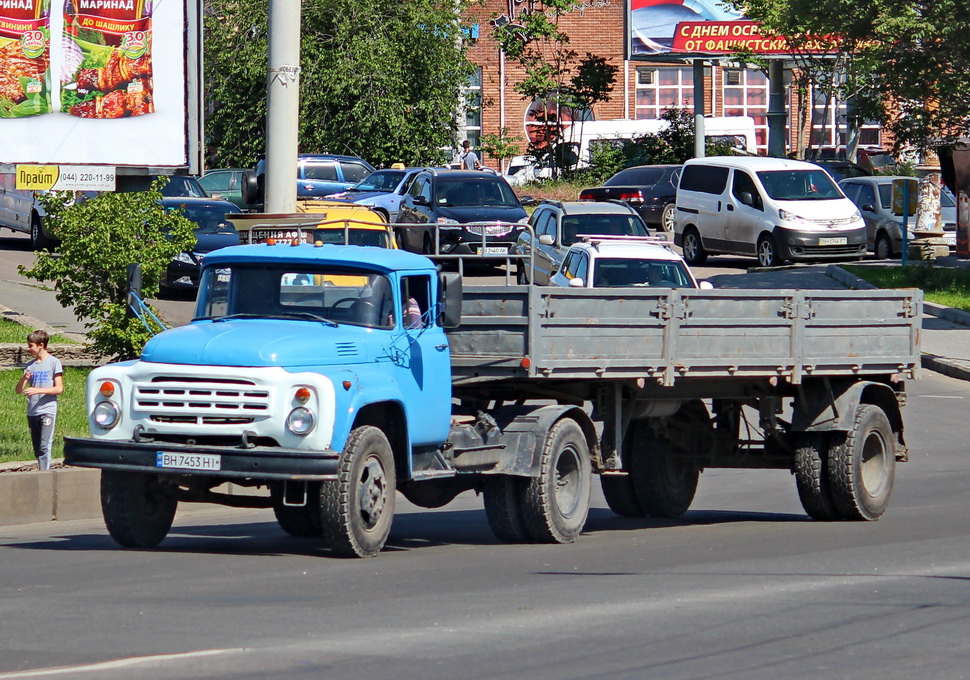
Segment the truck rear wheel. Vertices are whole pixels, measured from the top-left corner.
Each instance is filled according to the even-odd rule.
[[[625,517],[642,517],[647,514],[637,499],[632,474],[616,475],[605,475],[600,475],[601,487],[609,508],[618,515]]]
[[[856,410],[853,429],[843,436],[836,435],[832,437],[828,451],[829,472],[833,501],[842,518],[853,520],[876,520],[884,513],[888,505],[894,481],[895,469],[895,458],[894,435],[889,421],[882,409],[870,404],[860,404]]]
[[[795,477],[798,494],[803,508],[810,517],[817,520],[829,521],[841,518],[832,498],[827,461],[829,437],[825,432],[810,432],[799,435],[795,443]]]
[[[171,527],[177,507],[177,499],[162,483],[158,475],[143,473],[102,470],[100,487],[102,511],[107,529],[111,537],[121,546],[136,548],[149,548],[157,546],[166,536]]]
[[[278,523],[285,532],[295,537],[314,537],[322,535],[320,495],[320,488],[319,484],[308,483],[306,491],[306,503],[302,506],[284,505],[281,489],[279,494],[274,493],[273,504],[274,513]]]
[[[485,512],[491,529],[496,538],[506,543],[529,543],[530,537],[523,520],[522,507],[525,479],[509,475],[494,475],[486,478],[483,491]]]
[[[323,533],[335,555],[348,557],[371,557],[379,554],[389,535],[394,514],[396,484],[394,462],[391,447],[382,430],[372,426],[362,426],[352,431],[341,454],[338,466],[338,480],[321,482],[320,495],[321,518]]]
[[[574,420],[564,419],[559,421],[547,432],[542,450],[539,475],[528,480],[523,497],[522,510],[525,527],[532,539],[539,542],[556,543],[568,543],[574,541],[583,530],[588,514],[591,483],[591,463],[588,445],[583,431]]]

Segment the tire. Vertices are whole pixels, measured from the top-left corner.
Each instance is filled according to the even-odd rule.
[[[684,258],[688,264],[698,266],[703,265],[706,261],[708,256],[703,246],[699,233],[695,228],[689,228],[683,233],[682,248]]]
[[[663,207],[661,218],[661,227],[664,233],[668,238],[672,238],[674,234],[674,225],[676,210],[676,203],[669,203]]]
[[[527,481],[522,501],[522,514],[526,530],[534,541],[548,543],[570,543],[578,537],[584,528],[588,513],[591,484],[591,463],[588,445],[583,431],[574,420],[564,419],[557,422],[546,434],[541,455],[539,475]]]
[[[486,478],[483,492],[485,510],[489,525],[496,538],[506,543],[522,543],[529,542],[530,536],[526,528],[522,514],[522,500],[526,479],[508,475],[496,475]]]
[[[818,432],[799,434],[795,444],[795,476],[797,492],[803,508],[809,516],[816,520],[831,521],[841,518],[832,498],[829,478],[827,457],[829,438],[827,434]]]
[[[773,236],[768,234],[764,234],[758,238],[757,247],[757,259],[761,267],[776,267],[782,265],[782,260],[779,256],[777,244]]]
[[[171,527],[177,507],[177,499],[164,486],[156,474],[102,470],[100,487],[102,511],[107,529],[111,537],[121,546],[132,548],[151,548],[156,546],[164,539]]]
[[[845,519],[870,521],[878,519],[886,510],[891,495],[895,472],[895,437],[886,414],[874,405],[862,404],[856,408],[853,430],[842,436],[833,436],[828,449],[829,476],[833,501],[840,515]]]
[[[41,217],[35,213],[32,212],[30,230],[30,239],[32,250],[37,251],[49,249],[51,242],[44,232]]]
[[[363,426],[352,430],[338,461],[338,479],[321,482],[320,492],[321,521],[323,534],[335,555],[347,557],[372,557],[377,555],[383,547],[390,533],[395,505],[395,484],[396,478],[392,450],[386,437],[380,429],[372,426]]]
[[[637,499],[632,474],[625,475],[600,475],[601,487],[609,508],[616,514],[625,517],[642,517],[648,515]]]
[[[518,285],[528,285],[528,278],[525,271],[525,267],[522,265],[518,265],[516,273],[516,280]]]
[[[876,238],[874,246],[875,258],[881,260],[890,259],[894,256],[892,244],[890,239],[886,233],[880,232]]]
[[[426,234],[423,239],[422,253],[426,255],[433,255],[434,253],[435,246],[430,235]]]
[[[309,483],[307,487],[306,502],[304,506],[291,506],[283,504],[282,493],[274,497],[274,503],[273,510],[278,523],[285,532],[296,537],[314,537],[321,536],[323,532],[320,514],[320,484]]]
[[[634,450],[631,463],[633,482],[638,502],[645,512],[651,516],[668,518],[680,516],[687,511],[694,498],[699,477],[699,469],[693,461],[675,451],[676,444],[668,439],[657,434],[646,420],[640,420],[632,430]],[[692,401],[683,405],[672,418],[677,421],[674,427],[681,432],[689,431],[699,433],[708,449],[713,438],[713,428],[706,408],[701,401]]]

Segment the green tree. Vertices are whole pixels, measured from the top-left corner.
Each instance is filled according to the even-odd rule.
[[[482,135],[479,143],[479,147],[484,154],[501,161],[510,159],[519,154],[518,143],[522,141],[522,138],[518,136],[510,136],[508,128],[503,127],[498,134],[488,134]]]
[[[458,19],[466,1],[416,0],[306,0],[302,6],[300,135],[300,151],[357,154],[378,165],[399,162],[415,165],[440,161],[441,149],[454,144],[460,93],[472,68],[464,53],[464,32]],[[205,132],[214,164],[251,166],[265,147],[267,39],[267,3],[263,0],[215,0],[206,4],[205,27],[206,88],[209,98]]]
[[[19,266],[21,275],[42,282],[52,282],[57,300],[62,306],[72,308],[77,318],[85,321],[91,348],[105,356],[123,359],[137,356],[151,335],[141,322],[127,316],[127,264],[141,263],[143,282],[143,297],[158,296],[160,275],[177,254],[191,249],[195,242],[194,225],[177,211],[166,211],[161,204],[161,178],[146,192],[104,193],[88,200],[76,201],[73,192],[52,192],[39,196],[46,211],[46,220],[60,241],[57,253],[39,251],[32,267]]]

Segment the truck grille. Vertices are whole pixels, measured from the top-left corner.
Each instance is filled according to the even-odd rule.
[[[148,383],[136,383],[134,387],[135,408],[155,422],[164,423],[232,425],[253,423],[256,417],[269,414],[270,391],[256,386],[253,381],[238,379],[173,376],[156,376]]]

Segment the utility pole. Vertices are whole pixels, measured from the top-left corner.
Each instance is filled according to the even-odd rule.
[[[267,95],[267,141],[264,186],[264,213],[292,213],[296,211],[299,106],[301,25],[301,0],[269,0],[269,29]]]

